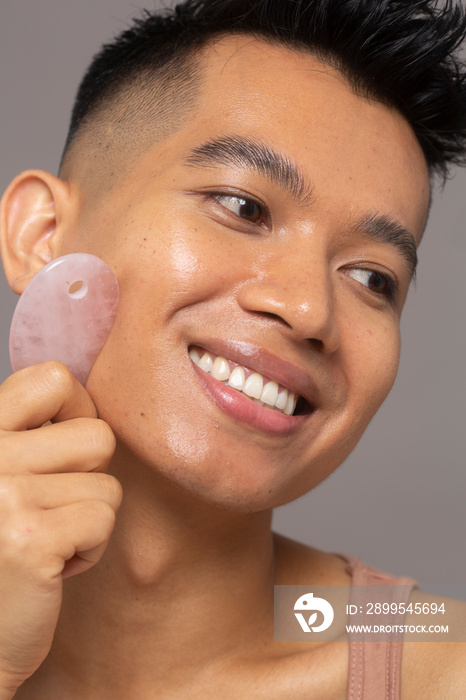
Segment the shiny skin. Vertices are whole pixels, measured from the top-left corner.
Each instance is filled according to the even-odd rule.
[[[271,507],[302,495],[333,471],[347,457],[393,384],[398,365],[400,316],[410,282],[407,268],[398,250],[354,233],[351,226],[362,216],[375,212],[397,220],[421,239],[430,193],[424,156],[409,125],[396,110],[356,95],[339,73],[312,57],[246,37],[228,37],[205,51],[206,72],[201,98],[193,116],[176,134],[146,151],[123,176],[109,180],[106,196],[96,199],[79,178],[69,180],[70,198],[74,203],[70,232],[57,247],[56,255],[79,249],[101,256],[117,274],[121,290],[120,307],[112,333],[91,374],[88,388],[100,412],[137,463],[146,465],[204,501],[235,510],[253,511]],[[319,388],[319,408],[290,436],[272,436],[232,418],[208,397],[192,368],[187,349],[219,338],[248,343],[307,371]],[[239,166],[187,167],[184,162],[191,148],[224,134],[238,134],[264,142],[295,162],[313,187],[308,201],[296,203],[284,189],[260,173]],[[362,266],[389,272],[397,281],[400,291],[394,303],[356,279],[354,271]],[[267,215],[254,222],[240,217],[224,194],[253,198],[265,206]]]

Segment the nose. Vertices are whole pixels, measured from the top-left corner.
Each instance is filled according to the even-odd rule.
[[[312,261],[299,250],[294,256],[289,253],[260,264],[256,270],[256,274],[241,285],[237,294],[237,301],[244,311],[279,321],[296,340],[308,341],[321,351],[327,353],[335,352],[340,344],[340,331],[335,317],[331,275],[325,254],[313,256]]]

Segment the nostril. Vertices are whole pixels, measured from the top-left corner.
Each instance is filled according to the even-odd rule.
[[[263,317],[269,319],[273,320],[277,322],[281,325],[285,325],[288,328],[293,329],[292,325],[288,323],[288,322],[282,315],[270,312],[264,311],[259,311],[258,314]]]
[[[263,315],[269,318],[271,318],[279,321],[282,323],[286,323],[283,318],[279,315],[274,313],[267,312],[263,312]]]
[[[322,350],[324,344],[322,340],[315,338],[310,338],[309,341],[316,349],[321,350]]]

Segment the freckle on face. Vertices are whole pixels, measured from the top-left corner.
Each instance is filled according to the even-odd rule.
[[[348,206],[365,213],[370,207],[404,216],[413,229],[422,207],[413,204],[423,171],[406,130],[385,107],[364,102],[323,71],[308,71],[310,58],[263,46],[272,62],[260,66],[250,41],[238,52],[230,46],[221,57],[212,56],[212,83],[205,96],[208,103],[207,116],[173,136],[173,152],[167,149],[162,167],[157,146],[139,162],[136,180],[124,183],[111,205],[105,238],[112,242],[117,231],[125,242],[113,261],[120,272],[124,294],[121,307],[122,328],[107,345],[105,357],[112,357],[112,368],[93,387],[99,408],[123,441],[136,446],[138,457],[188,489],[220,502],[259,509],[300,494],[341,462],[388,390],[395,375],[398,350],[397,323],[385,322],[373,312],[339,315],[343,343],[338,362],[331,359],[342,395],[341,405],[329,404],[321,426],[279,447],[226,419],[206,397],[188,360],[188,347],[205,336],[254,341],[285,358],[309,364],[310,371],[316,372],[317,360],[303,345],[286,341],[288,331],[271,317],[255,315],[238,303],[238,289],[263,271],[261,255],[246,255],[257,239],[242,236],[227,227],[217,236],[219,223],[208,218],[197,197],[188,199],[173,186],[173,171],[196,192],[200,182],[211,186],[210,175],[180,168],[177,156],[215,136],[219,125],[233,133],[256,132],[259,140],[266,137],[277,149],[297,159],[319,191],[317,210],[328,232],[345,220]],[[316,256],[298,225],[286,229],[290,255],[276,263],[281,295],[291,295],[296,287],[288,260],[299,260],[296,250],[312,265]],[[381,120],[396,132],[394,141],[378,133],[376,146],[373,125]],[[123,238],[127,225],[123,209],[127,198],[134,198],[130,236]],[[285,98],[293,108],[291,122],[281,128],[280,106]],[[157,191],[147,194],[138,183],[154,181],[154,153],[157,153]],[[257,111],[258,89],[270,99]],[[390,156],[396,145],[398,149],[392,159],[371,158],[367,152]],[[228,108],[229,100],[244,105],[242,113]],[[241,83],[232,63],[240,61]],[[213,134],[211,112],[219,115]],[[363,323],[367,315],[375,323],[369,328]],[[109,394],[119,397],[113,406],[108,400]],[[244,182],[235,171],[234,184]],[[303,66],[308,77],[303,91]],[[297,213],[287,199],[288,212]],[[269,183],[259,185],[269,194]],[[400,175],[397,162],[404,164]],[[360,139],[355,146],[353,133]]]

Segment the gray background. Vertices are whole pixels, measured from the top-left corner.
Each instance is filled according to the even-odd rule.
[[[325,549],[353,554],[392,573],[412,575],[424,584],[466,585],[465,534],[465,378],[464,361],[466,345],[464,302],[466,175],[459,171],[441,194],[437,193],[428,229],[420,250],[420,271],[404,314],[402,359],[398,380],[387,402],[373,421],[360,445],[341,469],[310,494],[275,512],[275,528],[287,535]],[[125,0],[16,0],[2,3],[0,8],[0,190],[23,168],[41,168],[56,173],[75,89],[93,53],[115,33],[125,28],[130,18],[144,6]],[[9,323],[16,299],[1,278],[0,342],[0,380],[10,373],[7,348]],[[145,6],[152,10],[158,3],[149,1]]]

